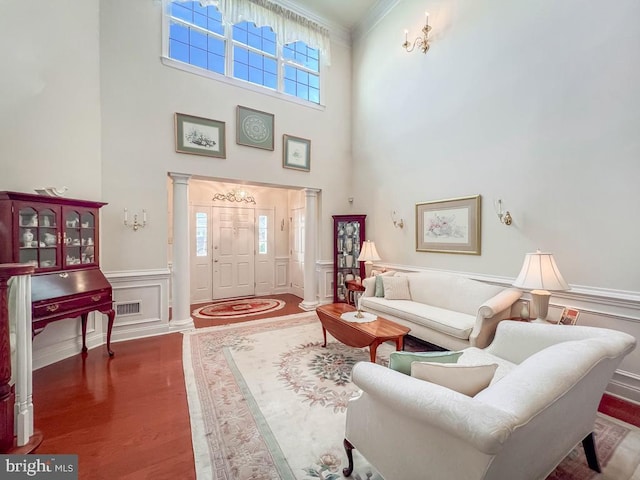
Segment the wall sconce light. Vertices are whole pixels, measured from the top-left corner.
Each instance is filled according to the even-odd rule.
[[[429,33],[431,30],[431,26],[428,25],[429,13],[425,11],[425,24],[423,28],[422,27],[423,36],[419,36],[414,40],[412,45],[408,40],[408,30],[405,30],[405,40],[402,46],[408,52],[412,52],[417,45],[424,54],[430,49],[429,40]]]
[[[256,204],[256,199],[252,196],[247,194],[247,192],[243,190],[235,190],[225,194],[221,193],[217,193],[213,196],[212,200],[218,200],[234,202],[252,204]]]
[[[506,225],[511,225],[512,223],[512,218],[509,211],[505,211],[503,214],[502,205],[502,201],[501,199],[497,199],[494,203],[495,210],[500,222]]]
[[[396,220],[396,211],[393,211],[391,216],[393,223],[394,227],[402,229],[404,226],[404,222],[402,218],[401,218],[398,220]]]
[[[129,222],[128,213],[127,207],[124,210],[124,226],[127,227],[132,228],[133,231],[137,231],[138,229],[146,226],[147,222],[147,215],[146,210],[142,209],[142,223],[138,222],[138,214],[133,214],[133,222]]]

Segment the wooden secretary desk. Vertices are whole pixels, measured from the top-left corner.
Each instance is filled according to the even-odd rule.
[[[0,263],[16,263],[33,265],[35,269],[31,282],[32,316],[32,327],[34,335],[40,333],[47,324],[61,319],[80,317],[82,330],[82,352],[86,352],[86,331],[88,314],[95,310],[108,316],[107,349],[110,356],[114,355],[110,345],[115,313],[113,307],[112,288],[99,267],[99,209],[107,203],[5,191],[0,193]]]

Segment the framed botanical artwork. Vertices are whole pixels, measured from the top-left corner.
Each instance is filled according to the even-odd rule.
[[[175,113],[175,132],[176,152],[208,156],[222,158],[226,158],[226,145],[225,122],[178,113]]]
[[[577,321],[579,314],[579,310],[565,307],[558,323],[562,325],[575,325]]]
[[[283,137],[283,167],[297,170],[310,171],[310,156],[311,140],[306,139],[284,134]]]
[[[274,115],[269,113],[263,112],[242,106],[237,106],[236,144],[274,151]]]
[[[481,199],[480,195],[425,202],[416,204],[416,250],[430,252],[453,253],[480,255],[481,251],[480,210]]]

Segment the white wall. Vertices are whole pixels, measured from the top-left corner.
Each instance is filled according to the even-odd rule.
[[[621,0],[603,10],[602,5],[582,0],[519,2],[491,0],[403,0],[366,36],[356,41],[353,53],[354,91],[353,146],[356,200],[369,215],[368,236],[374,239],[384,262],[516,277],[526,253],[539,248],[552,252],[569,284],[639,292],[640,288],[640,250],[636,247],[640,226],[633,218],[640,203],[640,134],[640,28],[640,3],[634,0]],[[482,256],[472,256],[415,252],[415,203],[474,194],[482,194]],[[405,27],[414,38],[423,23],[425,9],[431,13],[432,39],[429,53],[406,53],[401,47]],[[500,196],[515,219],[511,227],[499,224],[491,202]],[[407,223],[403,230],[394,229],[390,219],[390,211],[397,210]]]
[[[33,193],[35,188],[68,186],[67,197],[102,201],[100,117],[99,0],[61,0],[54,2],[37,2],[17,0],[5,0],[0,3],[0,123],[0,189]],[[79,352],[81,347],[80,323],[77,318],[53,323],[34,339],[34,368],[45,365]],[[95,324],[92,317],[88,327],[87,342],[89,348],[104,343],[102,321]]]
[[[323,209],[327,211],[325,232],[330,235],[330,213],[342,213],[351,179],[350,148],[351,61],[350,48],[340,43],[332,44],[332,64],[325,73],[325,108],[312,108],[171,68],[161,64],[161,2],[117,0],[61,0],[53,2],[6,0],[0,4],[0,58],[3,68],[0,78],[0,190],[28,191],[44,186],[69,186],[67,196],[109,202],[101,211],[101,266],[114,286],[115,302],[144,299],[143,315],[115,320],[114,341],[157,333],[168,329],[168,172],[174,171],[206,178],[223,178],[261,184],[320,188],[325,192]],[[174,122],[175,111],[226,121],[227,159],[220,159],[175,153]],[[235,111],[238,104],[275,114],[275,152],[235,145]],[[37,337],[34,355],[39,366],[79,351],[76,318],[49,327]],[[282,137],[284,133],[311,139],[311,169],[309,173],[282,168]],[[148,210],[148,226],[135,232],[122,226],[122,212],[126,206],[132,214]],[[90,345],[104,337],[104,322],[99,322],[89,338]],[[331,236],[320,241],[324,257],[331,258]]]
[[[552,252],[572,291],[553,295],[551,313],[558,316],[565,304],[581,309],[580,324],[610,327],[640,336],[640,250],[636,247],[640,226],[635,219],[640,202],[640,88],[640,3],[634,0],[621,0],[606,7],[582,0],[519,2],[492,0],[403,0],[366,34],[355,41],[353,52],[353,149],[355,202],[368,217],[367,232],[387,265],[450,270],[507,284],[517,276],[526,253],[538,248]],[[478,256],[415,252],[415,203],[476,194],[482,195],[482,254]],[[640,350],[626,357],[609,390],[640,402]],[[426,56],[417,51],[406,53],[401,47],[406,27],[414,39],[423,24],[425,9],[430,11],[431,47]],[[501,198],[515,220],[510,227],[500,224],[493,210],[493,199]],[[393,209],[406,221],[404,230],[394,228],[390,216]]]
[[[2,69],[0,76],[0,189],[33,193],[35,188],[52,186],[69,188],[66,197],[101,200],[100,98],[99,23],[98,0],[58,0],[54,2],[39,2],[15,0],[5,0],[0,3],[0,62]]]
[[[166,174],[171,171],[197,175],[202,178],[215,178],[274,185],[321,188],[325,192],[323,209],[331,213],[343,213],[350,179],[350,141],[351,66],[350,49],[338,43],[332,44],[332,63],[325,75],[326,108],[319,110],[192,74],[161,64],[161,2],[131,2],[127,0],[109,0],[100,3],[103,166],[103,200],[110,202],[103,215],[103,228],[109,232],[109,239],[102,244],[102,263],[107,270],[144,269],[163,268],[167,261],[167,203]],[[227,159],[175,153],[174,115],[175,111],[226,122]],[[237,104],[275,114],[275,148],[273,152],[235,144],[235,119]],[[311,139],[311,173],[282,168],[282,137],[284,133]],[[135,233],[122,228],[122,210],[125,206],[133,210],[148,209],[149,226]],[[323,239],[323,255],[330,256],[331,239]]]

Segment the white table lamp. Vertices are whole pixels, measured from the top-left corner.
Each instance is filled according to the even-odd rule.
[[[534,253],[527,253],[521,270],[512,286],[526,290],[531,290],[533,305],[537,314],[537,321],[546,320],[551,291],[565,291],[571,289],[562,276],[551,253],[544,253],[538,250]]]
[[[371,269],[374,261],[379,261],[381,259],[376,249],[374,242],[370,240],[366,240],[362,245],[362,248],[360,254],[357,259],[357,261],[365,261],[365,278],[370,276]]]

